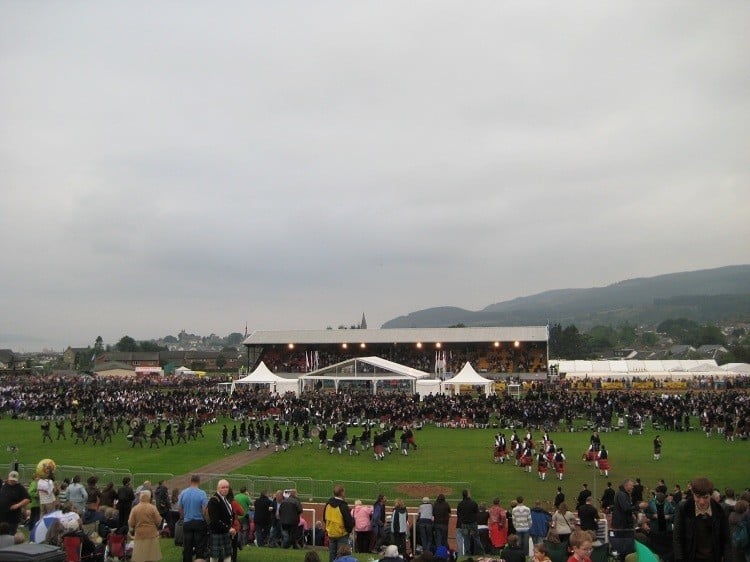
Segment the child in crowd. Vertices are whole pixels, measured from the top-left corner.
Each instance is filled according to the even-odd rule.
[[[572,533],[569,540],[570,547],[572,551],[572,555],[568,558],[568,562],[591,562],[591,554],[593,550],[593,542],[591,534],[586,531],[581,531],[579,530]]]
[[[525,562],[526,557],[523,548],[521,547],[519,535],[513,534],[508,535],[506,548],[501,552],[501,558],[506,562]]]
[[[534,545],[533,562],[551,562],[548,549],[546,545],[542,542],[541,542]]]

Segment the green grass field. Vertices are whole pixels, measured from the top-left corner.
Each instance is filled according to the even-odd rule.
[[[247,475],[277,477],[280,482],[293,482],[302,491],[303,498],[312,478],[315,496],[327,497],[331,482],[345,482],[351,503],[358,497],[368,501],[374,493],[385,492],[391,501],[399,493],[412,504],[418,503],[421,493],[411,498],[394,490],[393,482],[442,483],[453,488],[450,498],[460,497],[461,486],[468,485],[477,501],[489,502],[498,495],[505,506],[518,495],[523,495],[528,503],[536,500],[551,501],[559,484],[570,498],[574,498],[585,481],[598,499],[609,480],[616,485],[625,477],[639,477],[648,489],[662,477],[670,488],[677,482],[684,486],[696,475],[708,475],[721,490],[728,486],[741,490],[750,486],[747,469],[750,458],[750,443],[738,441],[729,443],[714,434],[709,440],[702,432],[660,432],[664,443],[661,461],[652,461],[652,441],[655,433],[651,428],[642,435],[629,435],[625,432],[601,433],[602,442],[609,448],[612,469],[608,479],[583,462],[580,457],[588,445],[590,432],[555,433],[551,435],[557,445],[564,447],[569,462],[564,480],[560,483],[551,471],[544,483],[537,478],[535,466],[530,475],[512,464],[499,465],[492,462],[492,446],[496,432],[504,431],[509,438],[511,431],[499,429],[451,429],[428,427],[415,433],[419,449],[404,457],[395,451],[383,461],[375,461],[368,452],[355,456],[332,454],[318,449],[317,444],[293,448],[285,453],[274,453],[235,472]],[[51,458],[58,464],[94,468],[103,476],[101,484],[110,476],[117,481],[125,471],[137,478],[157,479],[167,475],[189,473],[195,468],[242,450],[238,447],[226,451],[220,445],[221,423],[204,427],[206,437],[185,445],[155,449],[131,448],[123,433],[115,436],[113,443],[105,446],[74,445],[71,440],[42,444],[39,423],[2,418],[0,422],[0,433],[3,437],[1,455],[5,453],[8,467],[13,460],[8,445],[18,446],[18,461],[25,469],[21,478],[27,479],[40,459]],[[169,541],[163,541],[164,561],[179,561],[179,554]],[[302,560],[301,553],[278,553],[279,560]],[[251,479],[235,474],[230,479],[235,488]],[[277,554],[264,551],[264,559],[275,561]],[[247,550],[240,554],[240,559],[252,557]]]

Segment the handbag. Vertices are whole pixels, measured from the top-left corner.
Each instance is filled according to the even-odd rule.
[[[174,531],[174,544],[177,546],[183,546],[184,542],[184,521],[181,517],[175,524]]]

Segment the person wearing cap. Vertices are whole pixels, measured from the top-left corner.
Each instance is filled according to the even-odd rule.
[[[19,475],[17,471],[11,471],[8,475],[7,479],[0,489],[0,522],[5,522],[9,525],[10,534],[15,535],[18,529],[19,524],[23,516],[24,508],[30,503],[31,499],[27,489],[19,481]]]
[[[418,511],[417,528],[423,552],[432,551],[434,542],[433,539],[433,523],[434,519],[433,514],[433,506],[428,497],[423,497],[422,502],[419,506]]]

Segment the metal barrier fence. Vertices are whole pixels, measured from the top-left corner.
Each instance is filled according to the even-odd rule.
[[[261,491],[267,490],[271,496],[276,490],[297,489],[300,500],[310,502],[323,502],[330,498],[335,484],[344,485],[349,500],[360,499],[366,503],[374,501],[380,493],[391,499],[401,496],[407,504],[418,503],[423,495],[428,495],[433,499],[439,493],[443,493],[448,501],[454,502],[461,501],[461,490],[470,488],[468,482],[425,482],[421,483],[402,481],[394,482],[317,480],[309,477],[255,475],[238,473],[226,474],[201,474],[201,488],[208,493],[213,493],[219,480],[224,479],[229,480],[235,493],[245,486],[250,497],[257,497]],[[154,489],[159,481],[172,479],[176,476],[171,473],[132,472],[122,468],[80,466],[74,465],[56,465],[56,479],[72,478],[76,475],[80,475],[83,483],[92,475],[98,476],[100,486],[112,481],[118,488],[126,475],[130,477],[134,488],[149,480]],[[26,464],[19,464],[18,469],[22,482],[31,482],[37,465]]]

